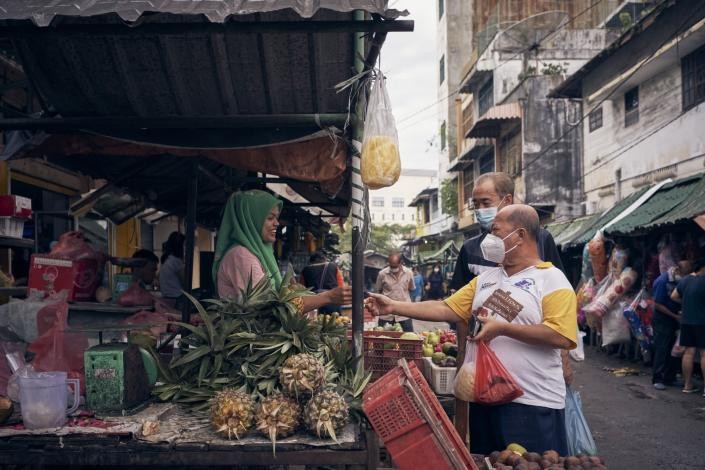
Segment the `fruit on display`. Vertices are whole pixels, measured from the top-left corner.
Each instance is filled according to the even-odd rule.
[[[401,335],[399,339],[406,340],[419,340],[421,339],[418,334],[417,334],[413,332],[406,332]]]
[[[331,314],[320,314],[317,316],[317,320],[322,323],[327,322],[334,322],[337,326],[346,327],[352,324],[352,321],[350,317],[335,312]]]
[[[456,368],[457,366],[457,362],[455,357],[447,356],[437,364],[439,367],[443,367]]]
[[[249,395],[235,390],[230,387],[216,393],[211,405],[211,423],[216,431],[230,439],[234,436],[238,440],[247,433],[252,426],[254,421],[254,402]]]
[[[331,438],[337,441],[337,434],[347,423],[349,418],[348,407],[343,397],[339,394],[332,390],[325,390],[313,396],[304,409],[303,418],[304,423],[309,431],[320,438]]]
[[[299,424],[299,420],[301,412],[299,405],[295,400],[278,393],[276,393],[261,400],[257,406],[255,414],[255,423],[258,431],[271,440],[273,448],[273,454],[275,451],[276,440],[290,436],[295,432]]]
[[[433,346],[427,343],[423,343],[422,346],[422,353],[423,357],[432,357],[434,353],[434,350]]]
[[[433,345],[438,345],[440,341],[440,337],[437,333],[433,332],[431,332],[426,338],[426,342]]]
[[[325,382],[325,368],[321,361],[311,354],[304,353],[295,355],[290,357],[283,363],[279,377],[281,386],[284,392],[291,397],[309,397],[323,386]]]
[[[12,401],[6,397],[0,396],[0,424],[2,424],[12,415],[14,407]]]
[[[497,470],[604,470],[608,469],[603,459],[599,457],[580,454],[581,455],[563,457],[553,450],[546,451],[542,454],[534,452],[526,452],[523,446],[516,444],[510,444],[507,449],[501,452],[494,452],[488,456],[493,468]],[[523,449],[524,453],[520,453]]]
[[[457,355],[458,349],[456,344],[448,342],[444,342],[442,346],[442,352],[448,356],[457,357]]]
[[[432,356],[432,362],[437,365],[446,358],[446,355],[444,353],[440,352],[434,352],[434,354]]]
[[[256,285],[247,286],[241,297],[208,301],[208,308],[190,297],[204,323],[197,325],[172,322],[183,329],[180,355],[175,355],[169,364],[164,364],[152,346],[147,347],[158,365],[160,385],[154,387],[153,392],[160,400],[181,404],[195,413],[209,412],[213,430],[224,437],[242,438],[249,426],[248,409],[255,415],[252,425],[275,444],[275,440],[297,431],[305,403],[326,390],[334,391],[346,404],[344,408],[328,394],[317,419],[327,434],[326,413],[331,413],[332,430],[337,431],[344,412],[346,419],[362,420],[361,396],[372,376],[362,368],[357,368],[345,330],[333,316],[311,319],[298,312],[293,299],[311,293],[291,282],[292,276],[287,274],[280,290],[274,290],[266,279]]]
[[[393,185],[399,178],[401,171],[401,163],[396,139],[386,135],[374,135],[370,136],[365,136],[361,154],[361,167],[360,169],[363,182],[371,189],[378,189]]]

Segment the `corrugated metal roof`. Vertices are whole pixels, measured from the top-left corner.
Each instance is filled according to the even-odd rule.
[[[378,14],[390,19],[409,14],[405,11],[387,9],[389,0],[244,0],[222,1],[184,0],[76,0],[67,1],[45,0],[3,0],[0,4],[0,19],[31,20],[38,26],[48,26],[56,16],[87,17],[115,13],[124,21],[136,21],[145,13],[157,12],[175,14],[204,15],[209,21],[223,23],[230,15],[238,15],[269,12],[290,9],[301,17],[310,18],[320,10],[326,9],[342,12],[351,12],[355,10],[363,10],[370,13]]]
[[[489,137],[493,138],[499,136],[501,125],[505,122],[521,120],[522,114],[521,107],[518,102],[512,102],[499,105],[492,107],[479,119],[475,123],[472,128],[468,133],[468,137],[478,138]]]
[[[418,255],[421,263],[426,263],[440,261],[444,261],[445,253],[449,251],[451,255],[456,255],[459,253],[459,249],[452,240],[449,240],[439,249],[433,252],[420,252]]]
[[[673,223],[677,220],[690,218],[701,213],[705,212],[705,204],[702,200],[705,195],[702,175],[692,177],[684,178],[665,185],[642,205],[629,215],[607,229],[606,233],[610,235],[632,235],[644,232],[653,227],[653,223],[658,220],[666,220],[658,224]],[[692,199],[700,199],[696,202]]]
[[[600,215],[594,217],[587,222],[584,227],[580,230],[569,240],[563,241],[563,245],[570,247],[581,245],[588,242],[595,235],[596,231],[600,229],[606,224],[617,216],[633,203],[648,190],[647,186],[620,201],[607,211]]]
[[[561,246],[572,240],[575,236],[580,234],[591,222],[599,216],[593,215],[575,218],[566,226],[561,230],[559,234],[554,235],[554,241],[557,246]]]
[[[690,220],[700,215],[705,214],[705,175],[693,188],[689,197],[671,211],[648,224],[642,227],[645,229],[649,229],[667,225],[679,224]]]

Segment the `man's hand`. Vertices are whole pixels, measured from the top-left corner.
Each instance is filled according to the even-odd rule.
[[[364,307],[371,315],[375,316],[390,315],[395,313],[393,300],[381,294],[370,293],[368,298],[365,301]]]
[[[482,327],[480,331],[472,340],[475,341],[482,341],[489,342],[498,336],[501,336],[505,334],[505,329],[506,323],[492,319],[487,316],[476,316],[478,322],[482,323]]]
[[[337,287],[328,291],[327,292],[329,299],[329,304],[340,305],[347,305],[352,303],[352,288],[349,286],[344,286],[342,287]]]

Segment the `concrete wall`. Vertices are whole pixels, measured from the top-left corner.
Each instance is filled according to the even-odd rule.
[[[586,208],[588,213],[599,212],[613,205],[619,197],[623,198],[636,191],[645,185],[666,177],[685,177],[705,170],[705,102],[682,115],[681,78],[680,66],[673,63],[673,67],[650,78],[639,85],[639,122],[624,128],[624,95],[620,94],[602,104],[603,116],[603,126],[590,133],[588,119],[584,124],[583,132],[585,137],[584,152]],[[585,109],[592,109],[596,103],[585,101]],[[616,181],[616,172],[621,170],[621,182]]]

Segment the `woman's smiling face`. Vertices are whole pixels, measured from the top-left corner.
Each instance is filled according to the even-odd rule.
[[[274,243],[276,240],[277,230],[279,226],[279,219],[280,211],[278,206],[274,206],[271,210],[267,216],[263,225],[261,234],[262,238],[265,243]]]

